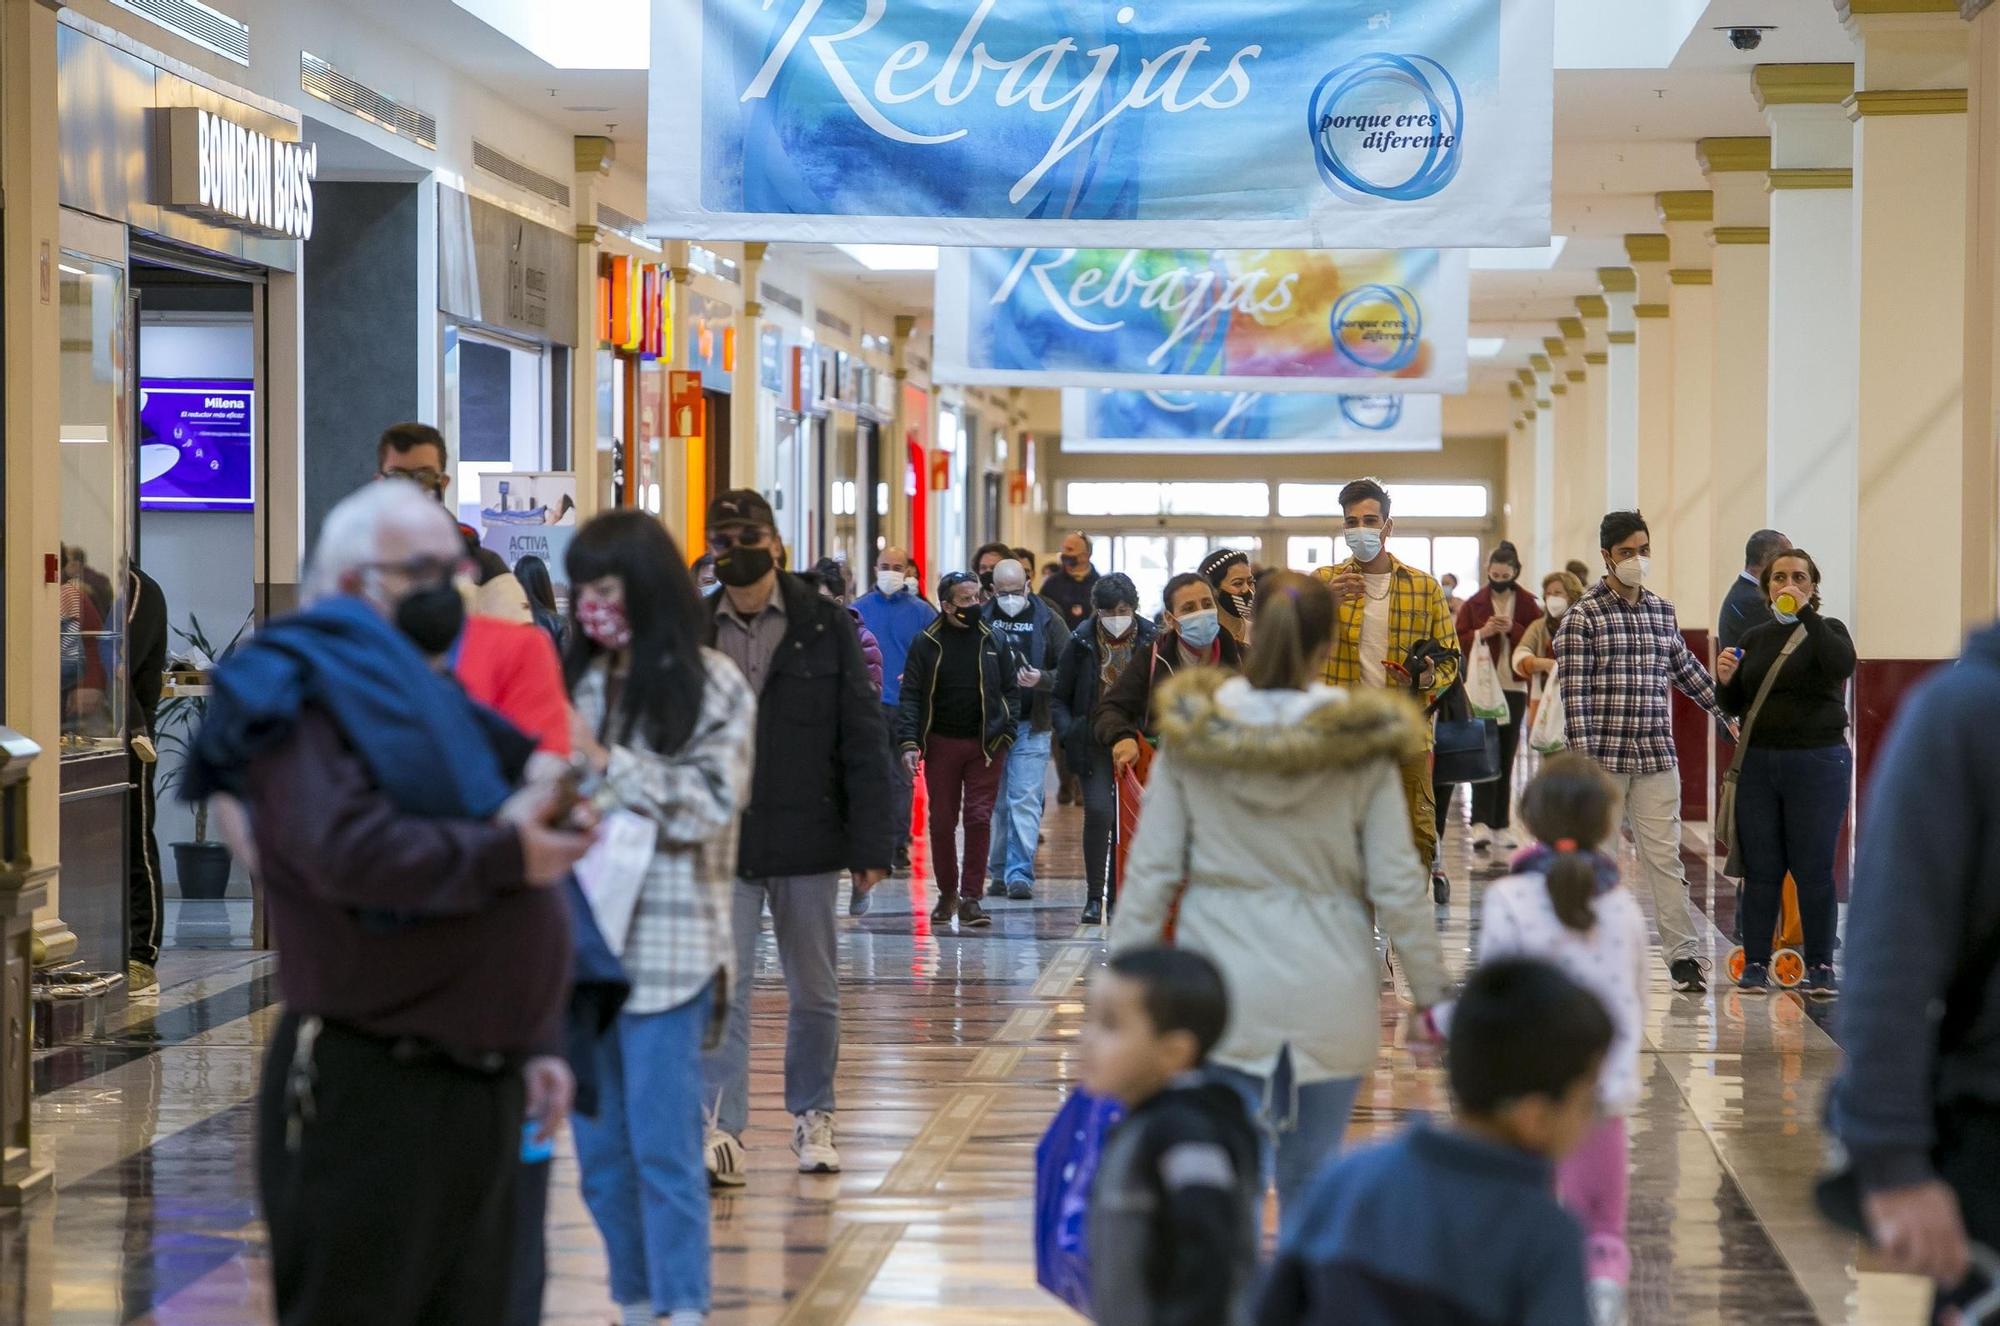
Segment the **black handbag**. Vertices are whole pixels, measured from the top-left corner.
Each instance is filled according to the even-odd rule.
[[[1434,784],[1476,784],[1497,781],[1502,775],[1501,743],[1498,722],[1472,717],[1469,701],[1461,681],[1454,684],[1441,698],[1436,708]]]

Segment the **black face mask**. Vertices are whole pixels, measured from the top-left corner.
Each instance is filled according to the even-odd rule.
[[[1255,595],[1224,592],[1218,596],[1220,605],[1227,614],[1247,621],[1251,619]]]
[[[434,657],[447,653],[464,627],[465,615],[464,601],[455,585],[448,581],[412,591],[397,603],[394,614],[395,625],[425,656]]]
[[[1515,581],[1511,579],[1503,580],[1489,577],[1489,589],[1495,593],[1511,591],[1515,588]]]
[[[978,572],[978,578],[983,592],[990,596],[993,590],[994,579],[992,570]]]
[[[954,608],[951,613],[951,617],[959,626],[967,628],[973,627],[979,620],[982,614],[980,608],[976,606]]]
[[[737,545],[717,555],[715,567],[718,580],[726,586],[741,588],[757,583],[773,570],[776,561],[769,547],[748,547]]]

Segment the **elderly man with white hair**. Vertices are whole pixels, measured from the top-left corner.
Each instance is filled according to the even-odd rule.
[[[209,714],[188,761],[186,794],[217,797],[226,831],[263,886],[286,1010],[270,1045],[259,1100],[258,1168],[280,1324],[352,1319],[382,1326],[431,1322],[500,1322],[509,1287],[513,1204],[525,1120],[550,1133],[566,1114],[573,1082],[561,1056],[572,941],[560,884],[591,838],[561,822],[572,812],[555,782],[519,786],[533,743],[469,699],[441,667],[464,618],[455,582],[466,558],[461,536],[442,509],[410,484],[374,484],[346,499],[329,515],[311,565],[306,608],[268,625],[217,669]]]
[[[1051,708],[1058,665],[1070,639],[1071,630],[1045,599],[1029,592],[1028,570],[1019,561],[1002,559],[993,569],[993,596],[983,609],[989,627],[1011,645],[1016,661],[1018,690],[1013,710],[1019,735],[1008,757],[1000,803],[995,811],[989,862],[988,895],[1022,901],[1034,898],[1035,868],[1053,738]]]

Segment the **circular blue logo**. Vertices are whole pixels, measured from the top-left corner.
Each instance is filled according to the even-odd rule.
[[[1377,53],[1360,57],[1327,74],[1315,88],[1308,107],[1308,129],[1314,145],[1317,168],[1331,191],[1353,197],[1405,201],[1432,197],[1448,185],[1460,170],[1464,102],[1454,78],[1438,61],[1426,56]],[[1358,168],[1373,155],[1402,177],[1376,178],[1377,173]],[[1414,163],[1403,169],[1414,153]]]
[[[1339,406],[1342,417],[1353,426],[1366,431],[1387,431],[1400,422],[1404,411],[1404,401],[1400,395],[1377,395],[1340,396]]]
[[[1330,328],[1335,352],[1355,366],[1377,373],[1397,373],[1413,364],[1422,343],[1423,317],[1418,298],[1405,287],[1370,282],[1344,293],[1336,302],[1330,314]]]

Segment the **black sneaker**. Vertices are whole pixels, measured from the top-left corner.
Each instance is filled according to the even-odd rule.
[[[1746,963],[1742,973],[1736,982],[1738,989],[1748,994],[1765,994],[1769,992],[1771,984],[1767,966]]]
[[[1000,879],[994,879],[986,885],[985,896],[992,898],[1005,898],[1009,896],[1008,886]]]
[[[930,922],[933,927],[941,927],[949,925],[959,910],[958,900],[955,895],[942,895],[930,914]]]
[[[898,847],[895,859],[895,872],[900,873],[907,873],[911,867],[909,845],[905,843]]]
[[[1817,999],[1828,999],[1836,997],[1838,992],[1835,969],[1830,965],[1824,964],[1810,968],[1802,985],[1803,992],[1810,997]]]
[[[1101,925],[1104,920],[1104,905],[1102,899],[1089,899],[1086,904],[1081,917],[1081,925]]]
[[[1025,882],[1016,882],[1006,886],[1006,896],[1013,901],[1031,901],[1034,896],[1033,886]]]
[[[985,928],[991,925],[991,918],[986,914],[978,901],[973,899],[967,899],[960,903],[957,910],[958,920],[961,928]]]
[[[1706,978],[1702,963],[1694,957],[1684,957],[1673,960],[1670,964],[1670,975],[1676,991],[1686,993],[1704,993],[1707,988]]]

